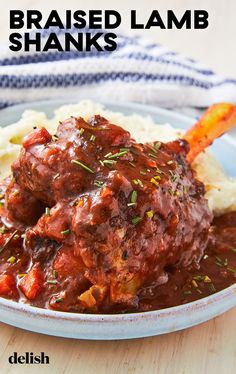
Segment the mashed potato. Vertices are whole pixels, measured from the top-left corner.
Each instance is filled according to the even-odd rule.
[[[158,140],[165,142],[175,139],[181,135],[183,130],[179,130],[172,127],[168,124],[162,125],[155,124],[151,117],[145,117],[138,115],[124,115],[120,113],[107,110],[102,105],[86,100],[76,104],[63,106],[57,109],[52,119],[47,118],[45,113],[36,111],[28,110],[24,112],[21,119],[16,123],[0,129],[0,177],[3,178],[10,173],[10,165],[15,160],[19,153],[23,137],[35,127],[46,127],[51,133],[55,132],[59,122],[71,116],[80,116],[86,119],[90,118],[93,114],[99,114],[105,117],[113,123],[121,126],[130,132],[137,141],[143,143]],[[220,165],[213,155],[208,150],[196,158],[193,165],[199,179],[204,182],[206,189],[206,197],[208,200],[210,208],[216,215],[232,210],[236,210],[236,179],[232,179],[226,176]]]

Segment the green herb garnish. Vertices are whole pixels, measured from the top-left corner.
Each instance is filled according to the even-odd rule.
[[[169,188],[168,191],[168,193],[172,196],[174,196],[174,192],[173,189]]]
[[[234,268],[228,267],[227,266],[227,270],[233,273],[235,273],[236,271]]]
[[[81,167],[85,170],[89,172],[94,174],[94,172],[91,168],[80,161],[78,160],[72,160],[71,162],[75,164],[80,166]]]
[[[57,303],[59,303],[63,301],[65,299],[61,298],[58,298],[54,301]]]
[[[198,276],[194,276],[193,279],[197,281],[202,281],[204,278],[204,276],[196,275]]]
[[[137,224],[143,219],[141,217],[137,216],[133,218],[132,221],[133,224]]]
[[[146,175],[146,172],[141,170],[140,173],[142,175]]]
[[[156,143],[155,142],[154,146],[156,149],[160,149],[161,145],[161,142],[160,141]]]
[[[150,145],[149,146],[149,147],[153,153],[154,152],[156,155],[157,153],[157,149],[153,147]]]
[[[112,155],[112,152],[110,152],[108,153],[104,156],[106,158]]]
[[[136,203],[137,201],[137,191],[133,190],[131,196],[131,203]]]
[[[96,138],[96,136],[95,135],[91,135],[90,140],[91,141],[95,142]]]
[[[173,183],[176,182],[177,178],[176,174],[175,176],[174,174],[171,178],[171,180]]]
[[[127,204],[127,206],[130,206],[128,207],[136,205],[137,201],[137,191],[133,190],[131,194],[131,198],[130,203]]]
[[[110,159],[118,158],[128,153],[128,150],[123,150],[125,151],[122,151],[118,153],[110,155],[107,157]]]
[[[58,275],[57,271],[55,270],[53,270],[53,278],[56,279]]]
[[[160,174],[164,174],[164,172],[160,169],[157,167],[156,170],[156,172]]]
[[[104,182],[103,181],[95,180],[94,183],[94,185],[100,188],[103,186]]]
[[[157,156],[155,154],[149,153],[148,154],[149,156],[154,158],[157,159]]]
[[[208,286],[210,291],[213,293],[217,291],[213,283],[210,283]]]
[[[50,209],[51,208],[47,207],[45,209],[45,215],[50,216]]]
[[[116,164],[117,161],[111,160],[104,160],[100,162],[103,164],[104,167],[104,165],[110,167],[111,167],[115,164]]]
[[[144,186],[141,180],[139,179],[134,179],[133,182],[135,185],[140,185],[140,187],[144,187]]]
[[[70,229],[66,229],[68,230],[61,231],[61,235],[68,235],[72,232],[71,231]]]
[[[5,232],[9,229],[5,226],[1,226],[3,227],[0,227],[0,232],[1,234],[5,234]]]
[[[182,293],[185,295],[191,295],[193,293],[189,290],[187,290]]]
[[[0,246],[0,253],[4,250],[13,239],[18,233],[18,230],[15,230],[11,235],[5,242],[1,248]]]

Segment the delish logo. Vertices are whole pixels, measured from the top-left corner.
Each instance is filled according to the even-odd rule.
[[[18,355],[17,351],[12,353],[14,354],[10,356],[8,360],[10,364],[49,364],[49,356],[48,356],[44,354],[46,353],[42,352],[38,355],[36,355],[32,352],[25,352],[25,354],[23,355]]]

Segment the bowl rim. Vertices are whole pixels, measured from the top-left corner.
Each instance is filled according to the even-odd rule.
[[[217,304],[227,298],[236,294],[236,283],[213,294],[191,302],[163,309],[143,312],[108,314],[98,314],[80,313],[66,312],[41,308],[18,302],[0,297],[0,307],[3,307],[7,310],[23,314],[32,315],[33,317],[67,321],[69,320],[75,322],[95,322],[93,323],[103,322],[112,323],[110,322],[126,321],[130,322],[139,319],[154,319],[158,317],[164,318],[173,315],[183,315],[187,312],[193,311],[195,314],[197,310],[203,309],[207,306]]]

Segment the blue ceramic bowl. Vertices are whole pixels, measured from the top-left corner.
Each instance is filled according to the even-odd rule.
[[[187,304],[161,310],[141,313],[109,315],[75,314],[42,309],[15,302],[0,298],[0,320],[5,323],[31,331],[52,335],[64,337],[101,340],[124,339],[152,336],[171,332],[187,328],[209,320],[227,311],[236,305],[236,284],[212,295],[207,297]],[[131,103],[119,104],[106,102],[105,104],[108,109],[126,114],[136,113],[142,115],[149,115],[158,123],[170,123],[173,127],[188,129],[195,121],[194,119],[172,112],[154,107]],[[0,126],[5,126],[14,122],[18,121],[23,111],[28,108],[43,111],[49,115],[53,115],[53,110],[59,106],[73,102],[71,99],[70,101],[62,101],[40,102],[15,106],[1,111]],[[230,136],[226,135],[219,140],[215,141],[212,150],[223,166],[228,174],[232,176],[236,176],[236,169],[232,160],[234,160],[236,155],[236,143]]]

